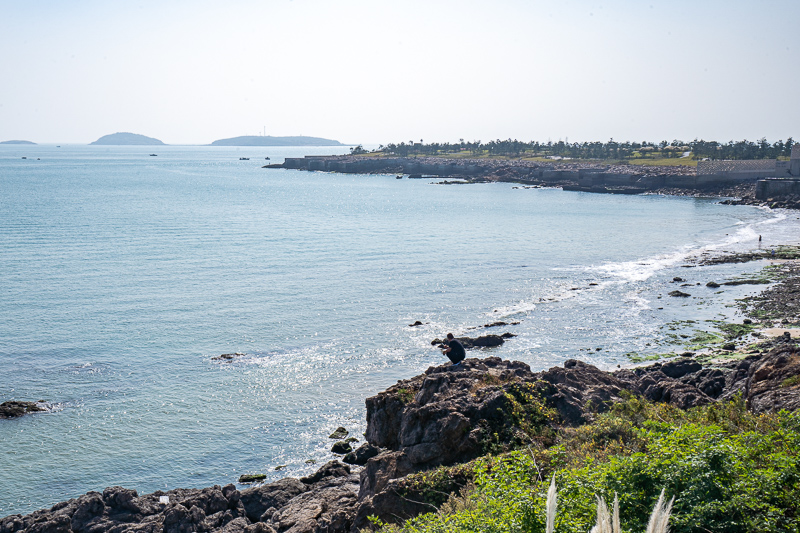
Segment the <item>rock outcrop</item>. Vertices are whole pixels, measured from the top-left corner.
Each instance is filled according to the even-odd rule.
[[[13,515],[0,520],[0,533],[32,532],[97,533],[108,531],[258,533],[348,533],[367,526],[370,514],[394,522],[432,510],[432,505],[405,496],[402,487],[405,476],[436,466],[464,463],[485,453],[488,446],[513,446],[529,442],[531,438],[547,438],[547,429],[584,424],[629,393],[684,408],[727,399],[740,394],[753,412],[800,408],[800,351],[791,339],[784,339],[766,354],[752,355],[744,359],[706,367],[687,357],[645,367],[607,372],[577,360],[567,360],[563,366],[534,374],[525,363],[489,358],[464,360],[460,366],[439,365],[367,399],[367,442],[346,456],[345,461],[363,466],[358,473],[339,461],[329,462],[312,475],[299,479],[289,478],[239,491],[233,484],[202,489],[179,489],[140,496],[135,491],[118,487],[95,492],[25,516]]]
[[[47,411],[46,402],[37,402],[15,401],[11,400],[0,403],[0,419],[16,418],[29,413]]]

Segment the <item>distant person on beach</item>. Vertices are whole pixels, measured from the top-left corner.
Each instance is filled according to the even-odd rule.
[[[443,352],[451,361],[454,365],[458,364],[465,359],[465,350],[463,346],[459,341],[455,339],[452,333],[448,333],[445,343],[448,347],[443,348]]]

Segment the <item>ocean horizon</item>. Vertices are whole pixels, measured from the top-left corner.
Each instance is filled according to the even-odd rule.
[[[719,204],[717,199],[650,195],[628,196],[518,188],[508,183],[437,186],[434,179],[396,179],[395,175],[354,175],[261,168],[284,158],[335,153],[334,147],[280,147],[0,145],[0,274],[0,400],[47,401],[51,411],[0,422],[0,516],[23,514],[117,484],[140,492],[235,483],[241,474],[266,473],[268,480],[307,474],[331,458],[329,432],[342,425],[363,441],[365,400],[391,385],[448,361],[430,341],[451,331],[458,336],[508,332],[517,335],[500,347],[467,352],[468,357],[497,357],[522,361],[539,371],[576,357],[606,370],[631,364],[631,354],[650,356],[683,349],[673,334],[712,328],[712,320],[741,320],[735,300],[760,289],[745,285],[713,291],[704,284],[757,272],[762,263],[695,266],[692,257],[796,243],[800,222],[795,212]],[[669,298],[676,276],[685,279],[691,298]],[[498,321],[519,324],[489,328],[480,327]]]

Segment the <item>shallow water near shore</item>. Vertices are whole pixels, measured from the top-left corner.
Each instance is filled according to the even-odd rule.
[[[331,148],[0,146],[0,400],[48,400],[54,411],[0,422],[0,516],[27,512],[116,484],[145,491],[232,483],[243,473],[265,472],[271,479],[305,474],[331,458],[328,434],[340,424],[360,438],[364,428],[364,398],[447,360],[429,342],[449,332],[471,335],[508,332],[519,335],[497,349],[469,352],[470,357],[494,356],[524,361],[537,371],[577,357],[607,369],[629,362],[627,352],[656,354],[671,350],[662,328],[675,320],[737,319],[733,300],[758,289],[750,285],[711,290],[704,283],[755,273],[763,263],[686,268],[687,258],[705,252],[739,251],[762,247],[796,241],[800,226],[796,213],[717,204],[713,199],[586,194],[549,189],[514,189],[512,184],[432,185],[434,181],[261,169],[266,159],[332,152]],[[471,329],[498,320],[521,323],[508,327]],[[243,353],[229,362],[212,359],[222,353]],[[693,296],[673,299],[667,293],[678,288]]]

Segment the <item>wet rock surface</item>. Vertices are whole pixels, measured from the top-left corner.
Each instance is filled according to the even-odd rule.
[[[471,349],[489,347],[494,347],[502,345],[505,341],[505,339],[516,335],[503,333],[505,334],[499,335],[493,334],[480,336],[475,338],[467,337],[455,337],[465,349]],[[431,345],[442,347],[445,347],[444,340],[438,339],[431,340]],[[505,335],[511,335],[509,337]]]
[[[11,400],[0,403],[0,419],[6,419],[17,418],[29,413],[48,411],[47,406],[45,402],[37,402],[17,401]]]
[[[46,531],[65,532],[135,531],[139,532],[312,533],[355,532],[367,525],[370,514],[392,523],[432,510],[430,505],[403,497],[400,488],[406,476],[435,466],[464,463],[486,453],[487,435],[497,436],[513,448],[519,431],[515,410],[526,401],[538,402],[549,412],[535,423],[552,428],[584,424],[630,393],[683,408],[728,399],[740,394],[753,412],[800,408],[800,350],[794,341],[784,336],[777,340],[769,353],[751,355],[745,359],[704,366],[689,356],[644,367],[607,372],[575,359],[543,372],[532,372],[527,364],[493,357],[464,360],[460,366],[439,365],[367,399],[367,443],[347,455],[345,461],[364,466],[355,471],[340,461],[331,461],[311,475],[300,479],[288,478],[239,491],[233,484],[202,489],[179,489],[140,496],[135,491],[114,486],[25,516],[15,515],[0,519],[0,533]]]

